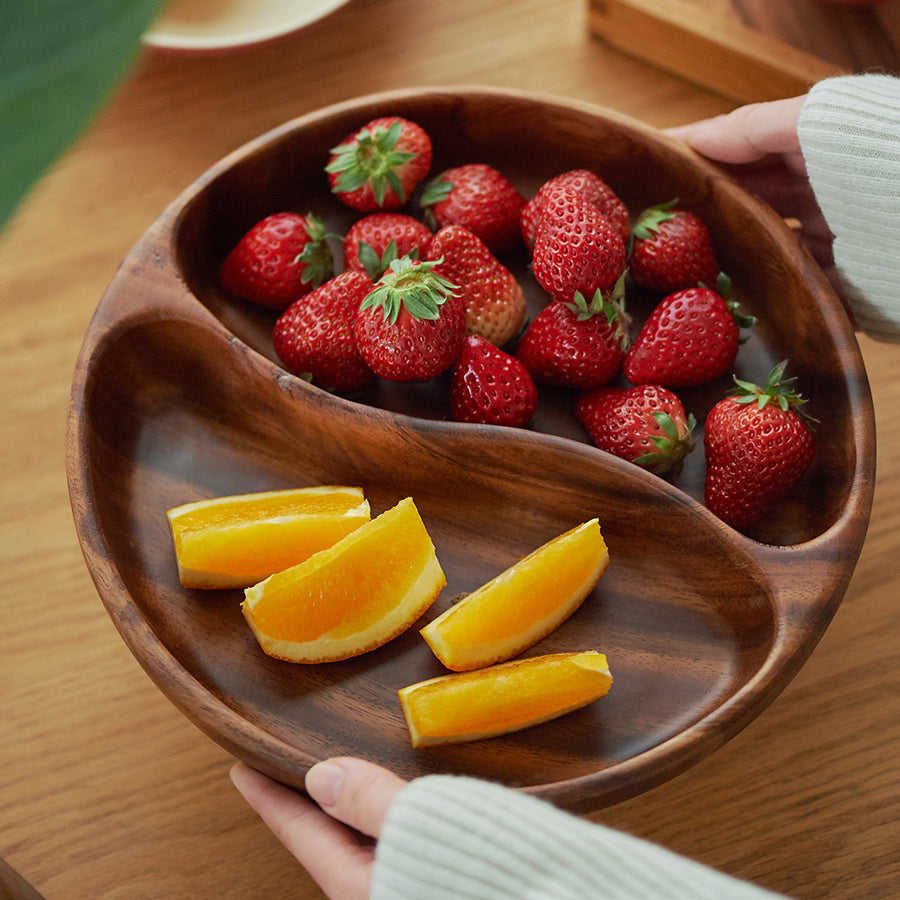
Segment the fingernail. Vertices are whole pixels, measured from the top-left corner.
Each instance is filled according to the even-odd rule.
[[[307,792],[320,806],[327,807],[336,805],[340,784],[344,774],[342,767],[336,763],[327,760],[316,764],[309,769],[305,778],[305,784]]]

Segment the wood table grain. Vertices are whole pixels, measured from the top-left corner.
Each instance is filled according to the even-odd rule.
[[[66,491],[63,439],[72,369],[87,323],[116,266],[167,203],[223,154],[292,116],[366,92],[432,84],[485,84],[537,90],[598,103],[661,127],[728,110],[732,102],[616,51],[590,36],[582,0],[428,3],[411,0],[354,0],[305,31],[266,46],[200,58],[146,51],[95,123],[34,190],[0,239],[0,435],[4,472],[0,487],[0,550],[6,587],[0,622],[0,885],[15,880],[10,868],[47,898],[315,898],[323,895],[231,788],[227,773],[232,760],[163,698],[127,651],[96,596],[75,537]],[[896,531],[900,523],[900,348],[860,339],[875,401],[879,446],[876,494],[868,537],[842,607],[800,674],[763,714],[725,747],[670,783],[592,816],[799,899],[886,898],[900,896],[900,613]]]

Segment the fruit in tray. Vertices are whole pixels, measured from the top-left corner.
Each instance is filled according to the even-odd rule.
[[[447,583],[434,548],[413,500],[408,497],[321,552],[246,589],[241,611],[265,653],[276,658],[301,663],[318,663],[348,659],[377,648],[408,629],[427,610]]]
[[[466,308],[466,333],[480,335],[498,347],[504,346],[517,335],[523,324],[526,313],[526,300],[522,288],[510,270],[503,265],[476,234],[459,225],[449,225],[440,229],[429,242],[427,258],[435,262],[436,268],[449,282],[457,286]]]
[[[482,739],[516,731],[548,721],[588,705],[606,695],[613,682],[604,654],[593,650],[531,657],[472,671],[441,676],[401,688],[398,693],[413,746],[420,747]]]
[[[533,380],[520,360],[504,352],[479,334],[468,334],[453,368],[450,392],[450,406],[453,417],[456,421],[517,427],[526,425],[531,421],[538,402],[538,392]]]
[[[459,354],[466,332],[466,307],[455,286],[439,273],[437,263],[432,261],[419,261],[407,256],[394,261],[388,270],[362,302],[353,323],[353,336],[361,356],[376,375],[391,381],[405,382],[429,380],[447,370]]]
[[[536,382],[576,389],[588,389],[607,384],[620,372],[625,357],[626,331],[625,317],[617,300],[605,297],[598,289],[589,303],[580,292],[576,292],[571,303],[553,301],[543,308],[528,327],[518,344],[516,354]]]
[[[274,573],[294,565],[351,533],[371,518],[369,506],[360,488],[339,486],[319,486],[223,497],[192,502],[167,511],[167,519],[173,540],[180,582],[187,588],[228,588],[249,586]]]
[[[806,401],[794,390],[795,379],[784,377],[786,361],[773,367],[764,387],[736,379],[736,392],[717,403],[707,417],[704,441],[707,461],[705,499],[707,507],[727,523],[738,529],[750,526],[789,491],[810,465],[814,449],[814,438],[801,409]]]
[[[651,289],[668,293],[702,284],[708,287],[715,285],[720,269],[707,226],[699,217],[688,211],[676,208],[677,199],[646,209],[638,218],[633,227],[633,242],[629,258],[629,274],[638,284]]]
[[[671,388],[684,388],[704,384],[726,373],[736,360],[741,338],[740,329],[752,326],[755,317],[740,314],[737,304],[727,299],[730,292],[727,277],[719,275],[719,291],[703,287],[694,287],[678,290],[668,295],[655,307],[626,354],[623,366],[625,377],[633,384],[656,384]]]
[[[331,150],[331,156],[325,168],[333,193],[346,205],[364,212],[395,209],[403,205],[431,167],[432,145],[428,134],[417,124],[401,117],[379,117],[367,123]]]
[[[609,554],[597,520],[593,519],[553,539],[524,557],[490,581],[452,606],[423,628],[420,632],[435,654],[447,668],[456,671],[470,670],[509,660],[548,635],[573,614],[597,583],[609,564]]]
[[[425,213],[426,220],[435,231],[449,225],[460,225],[473,233],[494,253],[502,253],[509,250],[518,242],[520,213],[525,201],[524,197],[501,172],[484,163],[471,163],[449,169],[430,182],[423,193],[420,203]]]
[[[533,249],[538,224],[544,213],[548,195],[559,188],[569,189],[582,197],[595,207],[605,218],[626,246],[630,237],[630,217],[626,206],[609,185],[595,173],[586,169],[567,171],[551,178],[542,185],[533,197],[523,206],[520,216],[520,226],[523,238],[528,248]]]
[[[333,274],[333,258],[326,239],[328,235],[320,221],[313,215],[301,215],[292,211],[271,214],[254,225],[231,250],[220,268],[219,276],[223,287],[235,295],[272,309],[283,310],[299,297],[310,292]]]
[[[693,415],[674,393],[712,383],[731,371],[754,318],[744,314],[730,296],[730,280],[722,272],[707,223],[674,199],[648,207],[634,219],[612,185],[588,168],[575,168],[550,177],[528,199],[501,172],[481,161],[451,166],[426,183],[433,150],[429,136],[414,121],[384,116],[367,123],[334,148],[323,169],[336,199],[363,213],[343,236],[344,271],[334,276],[325,255],[329,235],[313,215],[279,214],[269,219],[295,218],[276,241],[267,219],[257,225],[232,252],[221,269],[223,286],[246,299],[284,310],[286,296],[293,290],[293,300],[275,325],[272,342],[286,369],[324,389],[343,393],[364,389],[379,379],[397,382],[429,381],[449,372],[447,406],[455,422],[528,428],[539,405],[544,385],[584,392],[605,388],[622,392],[576,398],[576,415],[590,438],[601,449],[668,478],[677,478],[692,444]],[[546,298],[528,322],[524,286],[503,261],[515,244],[530,253],[529,275]],[[633,291],[656,304],[635,335],[627,305]],[[752,521],[723,513],[726,521],[746,529]],[[269,296],[257,286],[264,276],[270,283]],[[244,272],[244,286],[233,272]]]
[[[434,546],[412,498],[406,498],[372,520],[361,488],[325,486],[221,497],[182,505],[168,511],[180,579],[184,586],[226,588],[247,585],[250,572],[272,572],[245,588],[241,611],[264,654],[283,661],[311,664],[341,661],[372,651],[408,630],[436,600],[447,583]],[[420,634],[447,668],[473,675],[474,679],[451,683],[440,678],[399,690],[414,745],[475,739],[526,727],[586,704],[606,693],[611,682],[604,658],[597,653],[561,654],[507,664],[508,660],[547,636],[580,606],[609,565],[609,554],[595,518],[547,542],[423,627]],[[459,707],[476,701],[482,705],[478,711]],[[504,697],[502,691],[519,690],[518,696]]]
[[[374,283],[378,281],[394,259],[404,256],[425,258],[428,246],[432,238],[432,232],[424,223],[404,213],[392,212],[375,212],[357,220],[349,229],[343,240],[344,267],[365,272]]]
[[[289,306],[276,321],[273,331],[273,344],[275,351],[287,370],[327,390],[348,391],[360,388],[372,382],[375,376],[360,353],[353,332],[356,316],[361,304],[372,290],[372,282],[365,273],[351,268],[335,276],[309,294]]]
[[[581,394],[576,403],[576,415],[597,446],[605,451],[643,467],[656,474],[678,474],[688,453],[695,447],[692,432],[697,422],[692,414],[686,414],[682,403],[675,394],[661,386],[647,384],[623,388],[601,387]]]

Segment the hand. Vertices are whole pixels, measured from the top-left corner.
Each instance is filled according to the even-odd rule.
[[[389,807],[406,782],[380,766],[353,758],[334,758],[314,765],[307,774],[305,784],[311,800],[240,763],[233,767],[230,774],[234,785],[253,809],[332,900],[362,900],[369,896],[374,860],[374,842],[365,839],[378,837]]]
[[[842,286],[834,265],[832,250],[833,237],[820,211],[808,179],[797,132],[799,116],[806,96],[743,106],[727,114],[668,130],[668,134],[684,141],[697,152],[716,162],[747,190],[768,204],[785,219],[799,224],[798,236],[829,279],[839,297],[846,303]]]

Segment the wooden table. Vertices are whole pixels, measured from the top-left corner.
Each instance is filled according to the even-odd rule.
[[[66,492],[63,433],[73,364],[90,315],[118,263],[166,204],[224,153],[290,117],[361,93],[428,84],[476,83],[538,90],[595,102],[663,127],[727,110],[732,103],[612,49],[589,35],[583,0],[428,3],[411,0],[355,0],[302,33],[269,46],[204,58],[147,52],[91,129],[39,185],[0,240],[2,507],[0,546],[6,587],[0,635],[0,856],[46,898],[320,898],[319,890],[241,800],[226,778],[231,759],[162,698],[120,640],[95,593],[76,542]],[[838,616],[797,678],[761,717],[712,757],[659,789],[594,816],[737,875],[800,898],[884,898],[900,896],[900,615],[896,533],[900,523],[900,351],[862,339],[879,421],[878,485],[867,543]]]

